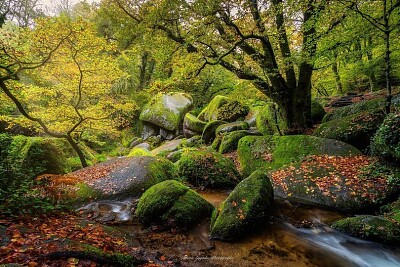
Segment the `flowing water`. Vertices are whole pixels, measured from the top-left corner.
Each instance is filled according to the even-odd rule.
[[[400,248],[389,247],[351,237],[334,230],[326,225],[333,221],[343,217],[343,214],[313,207],[302,205],[297,205],[278,200],[273,222],[267,221],[236,242],[225,242],[209,240],[209,220],[204,220],[188,231],[157,229],[147,229],[134,220],[129,223],[114,226],[125,232],[131,245],[139,247],[144,251],[151,252],[155,255],[164,255],[169,260],[179,261],[180,266],[260,266],[310,267],[314,266],[331,267],[389,267],[400,266]],[[127,215],[131,201],[94,205],[94,210],[101,210],[110,211],[118,218],[131,218]],[[198,192],[211,203],[216,206],[226,198],[229,192],[223,191],[203,191]],[[118,211],[122,211],[122,215],[118,217]]]

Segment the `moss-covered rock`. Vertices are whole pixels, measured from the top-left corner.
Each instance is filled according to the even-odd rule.
[[[383,217],[367,215],[363,215],[344,219],[336,222],[332,225],[332,227],[347,234],[357,237],[373,241],[396,245],[400,245],[400,225]]]
[[[214,207],[198,194],[182,183],[172,180],[167,180],[151,187],[144,193],[140,199],[135,213],[143,224],[160,223],[170,225],[189,226],[210,215]]]
[[[76,178],[77,183],[84,185],[85,190],[89,193],[88,198],[115,199],[123,199],[127,197],[140,196],[146,190],[155,184],[165,180],[178,179],[177,171],[173,163],[166,159],[149,156],[137,156],[135,157],[117,158],[89,167],[74,172],[68,175]],[[92,197],[91,192],[94,194]]]
[[[258,222],[268,216],[271,211],[274,195],[272,186],[268,176],[263,172],[257,171],[239,183],[224,202],[213,212],[211,222],[211,228],[210,237],[212,238],[226,240],[233,240],[239,238],[247,231],[248,231]]]
[[[178,149],[183,141],[183,139],[176,139],[174,140],[168,141],[166,142],[162,145],[156,148],[151,151],[151,154],[155,156],[160,156],[169,154],[171,152],[178,150]]]
[[[359,150],[348,144],[336,140],[320,138],[312,136],[300,135],[292,135],[290,136],[248,136],[241,138],[238,144],[238,157],[241,167],[243,175],[248,175],[257,170],[263,170],[270,171],[280,168],[289,163],[302,161],[306,156],[313,155],[321,155],[323,154],[341,156],[360,155],[361,153]]]
[[[324,117],[326,113],[326,112],[323,107],[318,101],[314,100],[312,100],[311,103],[311,118],[313,122],[320,122]]]
[[[143,109],[139,117],[141,121],[148,122],[152,124],[156,125],[169,131],[176,131],[182,121],[184,116],[191,106],[192,104],[192,99],[190,95],[182,93],[177,93],[175,92],[173,93],[164,94],[160,93],[153,97],[153,98]]]
[[[234,122],[223,124],[217,127],[215,134],[217,135],[230,132],[241,130],[248,130],[249,128],[249,124],[243,121],[236,121],[238,122]]]
[[[400,179],[400,172],[394,168],[382,165],[374,159],[365,156],[345,157],[321,155],[323,156],[311,156],[306,158],[301,162],[295,163],[271,173],[271,180],[273,183],[274,191],[277,196],[316,206],[327,207],[345,212],[368,211],[376,208],[397,193],[400,184],[395,181]]]
[[[202,134],[202,138],[206,144],[208,144],[212,142],[215,138],[216,137],[216,133],[215,133],[218,127],[222,125],[227,123],[228,122],[216,120],[218,121],[212,121],[208,123],[207,124],[204,129]]]
[[[244,118],[247,114],[249,110],[248,108],[237,101],[229,99],[228,97],[224,96],[216,95],[206,108],[204,108],[198,116],[199,119],[207,122],[219,120],[230,122],[236,121],[240,118]]]
[[[362,101],[354,104],[338,108],[332,112],[326,114],[323,118],[322,122],[325,122],[337,119],[340,119],[347,116],[356,114],[360,113],[373,111],[377,109],[382,109],[383,111],[385,104],[385,99],[383,98],[376,98],[378,99],[368,100]]]
[[[134,147],[130,152],[128,155],[128,157],[143,156],[151,156],[152,154],[148,149],[140,147]]]
[[[206,125],[206,122],[202,121],[195,116],[189,113],[187,113],[184,118],[183,127],[183,132],[186,138],[187,137],[191,137],[202,133]]]
[[[224,157],[222,154],[205,150],[196,151],[190,150],[184,152],[177,164],[180,176],[185,180],[196,186],[207,187],[229,188],[234,186],[241,180],[241,176],[236,169],[233,163],[230,159]]]
[[[245,136],[252,135],[260,135],[260,133],[256,131],[246,130],[238,130],[240,131],[226,132],[228,133],[219,134],[214,140],[212,144],[212,148],[222,154],[234,151],[237,149],[238,143],[241,138]]]
[[[375,133],[382,122],[383,122],[385,115],[382,109],[378,109],[378,110],[359,113],[326,122],[321,124],[315,131],[313,135],[319,137],[320,137],[338,140],[345,142],[354,146],[361,150],[367,151],[371,141],[371,138]]]
[[[388,115],[380,126],[372,140],[371,145],[371,150],[372,154],[376,156],[381,157],[390,161],[395,161],[400,164],[400,113],[398,112],[396,113],[392,113]]]
[[[0,177],[11,177],[16,173],[22,174],[26,177],[33,178],[41,174],[46,173],[61,174],[66,172],[69,170],[67,165],[65,159],[69,157],[74,156],[74,152],[70,146],[64,140],[52,138],[17,136],[11,136],[7,134],[0,134],[0,166]]]

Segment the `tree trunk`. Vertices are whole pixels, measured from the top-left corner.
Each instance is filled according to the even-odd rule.
[[[82,167],[84,168],[88,166],[86,159],[83,152],[79,147],[77,144],[70,135],[66,135],[66,139],[68,142],[78,155],[79,158],[81,162]]]
[[[370,91],[372,92],[373,91],[378,87],[374,69],[375,68],[371,67],[371,64],[373,60],[372,50],[367,50],[367,57],[369,64],[370,67],[369,74]],[[371,47],[372,47],[372,38],[370,35],[367,39],[367,43],[366,45],[368,49]]]
[[[386,86],[387,94],[385,106],[386,113],[388,114],[390,113],[391,105],[392,94],[391,81],[391,64],[390,53],[391,55],[390,46],[390,32],[389,21],[389,15],[387,9],[387,4],[386,0],[383,1],[384,5],[384,24],[385,32],[384,30],[385,50],[385,68]]]
[[[343,94],[343,89],[339,73],[338,69],[337,54],[338,53],[334,52],[334,61],[332,65],[332,69],[334,76],[336,84],[337,91],[339,94]]]

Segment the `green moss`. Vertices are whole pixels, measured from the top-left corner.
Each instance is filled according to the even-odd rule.
[[[381,242],[391,244],[400,245],[400,225],[384,218],[377,216],[363,215],[361,216],[353,217],[340,220],[334,223],[332,227],[353,236],[373,241]]]
[[[200,219],[210,215],[212,209],[212,205],[206,201],[199,195],[188,187],[174,180],[167,180],[151,187],[144,193],[140,199],[136,210],[136,214],[141,222],[146,224],[155,223],[161,223],[181,225],[189,225],[195,223]]]
[[[186,151],[182,154],[181,158],[177,163],[179,171],[180,177],[196,186],[209,187],[223,187],[221,188],[231,187],[239,182],[241,178],[234,165],[230,159],[224,157],[219,153],[203,150],[205,151]]]
[[[359,102],[354,104],[339,108],[332,112],[325,115],[322,121],[323,122],[332,121],[330,120],[340,119],[347,116],[365,112],[371,112],[376,110],[379,109],[383,110],[385,105],[385,99],[383,98],[377,98],[379,99],[368,100]]]
[[[166,180],[166,179],[170,179],[179,180],[178,172],[174,164],[170,161],[166,159],[162,158],[157,158],[157,159],[151,162],[148,167],[149,169],[149,175],[151,175],[151,180],[150,178],[144,186],[145,190],[146,189],[153,185]]]
[[[150,156],[152,155],[150,151],[146,149],[140,147],[136,147],[132,149],[128,155],[128,157],[141,156]]]
[[[185,129],[187,129],[194,132],[201,133],[202,133],[205,126],[206,126],[206,122],[203,121],[199,119],[193,115],[187,112],[184,118],[184,122],[183,124]]]
[[[400,113],[390,113],[385,119],[381,125],[373,138],[371,144],[371,151],[373,155],[386,159],[390,161],[396,161],[400,164]]]
[[[234,122],[220,125],[221,126],[218,126],[215,132],[217,136],[218,135],[224,133],[236,131],[241,130],[247,130],[249,129],[249,125],[245,122],[239,121],[238,122]]]
[[[220,126],[227,123],[228,122],[216,120],[218,121],[212,121],[207,124],[204,129],[202,134],[202,138],[206,144],[208,144],[212,142],[215,139],[216,135],[216,129]]]
[[[210,216],[214,208],[211,204],[204,199],[197,193],[194,191],[189,189],[186,193],[178,198],[170,210],[162,216],[163,221],[171,222],[174,224],[183,226],[187,225],[191,225],[195,223],[199,222],[200,219]]]
[[[225,201],[213,212],[211,220],[211,228],[210,237],[225,240],[230,240],[237,239],[250,229],[260,220],[266,217],[271,212],[271,208],[273,201],[273,189],[270,181],[264,172],[256,171],[250,176],[239,183]]]
[[[320,155],[324,154],[341,156],[358,155],[362,153],[352,146],[339,141],[303,135],[293,135],[289,136],[248,136],[241,138],[238,144],[238,157],[241,167],[243,175],[248,175],[257,170],[264,170],[269,171],[281,168],[286,165],[293,162],[298,162],[308,155]]]
[[[219,145],[218,148],[218,152],[223,154],[224,153],[232,152],[233,151],[237,149],[238,143],[241,138],[245,136],[250,135],[248,131],[244,130],[240,130],[242,131],[236,131],[224,134],[217,139],[221,140]]]
[[[370,144],[371,138],[375,133],[378,129],[379,125],[383,122],[384,116],[384,112],[380,109],[370,112],[364,112],[351,115],[323,123],[316,129],[313,135],[316,136],[326,138],[339,140],[350,144],[362,150],[367,150]]]
[[[311,103],[311,118],[313,122],[320,122],[323,118],[325,116],[326,112],[321,104],[315,100],[312,100]]]
[[[224,96],[217,95],[209,104],[207,107],[202,110],[198,117],[201,120],[208,122],[218,120],[230,121],[231,122],[244,117],[249,112],[248,108],[237,101],[229,99],[228,97]]]
[[[172,207],[174,203],[177,199],[185,194],[189,189],[188,187],[176,181],[172,180],[166,180],[168,181],[161,182],[151,187],[144,193],[140,199],[135,213],[138,217],[140,221],[146,224],[160,220],[162,215],[168,211]]]
[[[79,183],[74,186],[78,189],[75,191],[76,197],[75,199],[72,199],[72,201],[79,201],[80,203],[83,202],[91,200],[96,199],[101,196],[101,192],[92,188],[88,185],[83,183]]]

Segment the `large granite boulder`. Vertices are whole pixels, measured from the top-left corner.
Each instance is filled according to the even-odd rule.
[[[224,96],[217,95],[201,112],[198,116],[200,120],[208,122],[218,120],[232,122],[245,117],[249,111],[247,107],[237,101]]]
[[[384,119],[385,115],[384,111],[381,109],[377,109],[372,111],[367,111],[354,114],[331,120],[321,124],[312,135],[319,137],[333,139],[342,141],[352,145],[363,151],[367,151],[371,141],[371,137],[375,134]]]
[[[149,103],[144,107],[140,115],[139,119],[145,123],[146,130],[144,139],[149,136],[148,131],[152,135],[156,135],[157,129],[154,128],[158,128],[163,130],[159,133],[166,137],[176,132],[181,124],[184,116],[191,107],[192,105],[192,99],[190,95],[183,93],[179,93],[175,92],[164,94],[160,93],[153,97]]]
[[[210,216],[213,209],[212,205],[204,199],[197,193],[188,187],[181,183],[173,180],[166,180],[151,187],[144,193],[140,199],[135,213],[141,222],[145,224],[155,223],[156,224],[175,225],[187,227],[206,217]]]
[[[64,176],[59,177],[60,182],[54,181],[56,185],[67,179],[74,181],[69,188],[64,188],[69,191],[64,193],[66,196],[78,202],[82,202],[89,199],[125,199],[128,197],[140,196],[142,193],[153,185],[165,180],[172,179],[177,179],[177,174],[175,166],[168,160],[161,158],[150,156],[138,156],[134,157],[117,158],[89,167],[76,171]]]
[[[226,200],[213,212],[211,220],[211,226],[210,237],[212,238],[224,240],[233,240],[239,238],[246,232],[252,229],[258,222],[262,220],[271,213],[274,195],[273,189],[269,177],[263,172],[257,171],[239,183],[230,194]]]
[[[216,152],[205,150],[187,150],[182,153],[180,160],[176,163],[179,171],[180,177],[196,186],[216,188],[232,188],[242,179],[231,160]]]
[[[281,168],[288,164],[296,162],[300,162],[306,157],[312,155],[321,155],[344,156],[359,155],[363,154],[359,150],[348,144],[335,140],[303,135],[290,135],[286,136],[248,136],[241,138],[238,144],[238,159],[240,163],[243,175],[249,175],[256,170],[262,170],[269,171]]]
[[[369,211],[374,209],[397,194],[399,190],[400,172],[393,168],[381,164],[374,159],[366,156],[333,156],[323,155],[317,156],[313,155],[305,158],[301,161],[271,172],[271,180],[273,184],[275,195],[292,200],[316,206],[329,208],[346,212]]]

